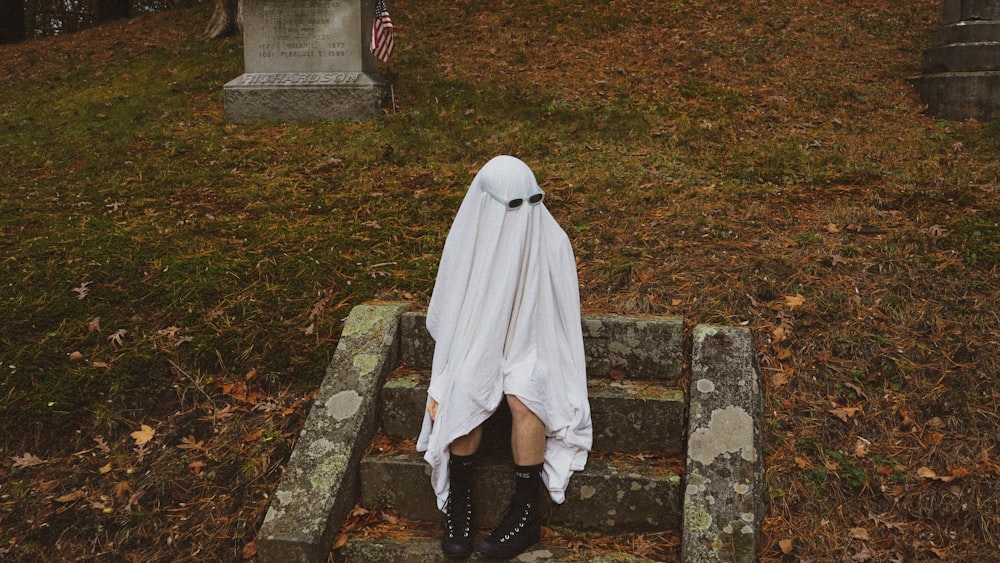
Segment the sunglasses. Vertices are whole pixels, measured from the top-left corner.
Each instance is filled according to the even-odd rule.
[[[483,191],[496,201],[504,205],[509,210],[513,210],[518,208],[523,205],[526,201],[532,205],[536,205],[542,202],[544,195],[543,191],[531,195],[526,198],[518,197],[507,200],[501,197],[484,187]]]

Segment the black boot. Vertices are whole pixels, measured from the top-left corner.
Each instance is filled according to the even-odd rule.
[[[449,463],[449,474],[450,492],[445,509],[446,513],[446,520],[444,533],[441,544],[443,553],[448,557],[454,559],[460,559],[468,557],[474,549],[474,541],[472,521],[472,496],[471,491],[472,473],[474,465],[472,456],[459,456],[452,454]]]
[[[480,541],[476,547],[478,552],[489,557],[499,559],[509,559],[515,557],[540,540],[541,523],[537,504],[541,479],[542,464],[534,466],[515,466],[515,491],[514,496],[505,514],[498,525],[487,538]]]

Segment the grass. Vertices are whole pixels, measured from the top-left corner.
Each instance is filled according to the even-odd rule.
[[[860,540],[838,532],[865,526],[874,559],[995,559],[1000,527],[991,517],[972,518],[967,507],[994,514],[1000,463],[987,438],[995,431],[998,265],[1000,261],[999,124],[940,121],[924,115],[909,83],[939,16],[937,2],[715,4],[685,0],[656,6],[623,1],[517,4],[433,3],[401,0],[391,7],[400,41],[394,61],[398,110],[362,123],[227,123],[222,112],[222,84],[242,72],[241,40],[204,43],[195,38],[209,16],[207,5],[148,16],[71,35],[0,48],[0,161],[0,438],[2,555],[19,559],[93,557],[112,550],[133,558],[234,560],[249,546],[350,307],[370,298],[427,301],[451,218],[476,170],[496,153],[516,154],[536,169],[549,208],[571,236],[577,255],[585,310],[679,315],[693,322],[747,323],[754,331],[768,389],[768,488],[773,491],[760,558],[831,560],[864,554]],[[970,474],[945,483],[920,477],[924,465],[943,475],[959,467]],[[158,431],[148,453],[130,435],[143,423]],[[847,406],[861,409],[844,422],[829,412]],[[73,503],[54,500],[77,490],[85,496]],[[854,448],[860,436],[871,443],[864,455]],[[179,449],[190,436],[204,449]],[[28,466],[26,452],[46,461]],[[784,298],[804,296],[794,308]]]

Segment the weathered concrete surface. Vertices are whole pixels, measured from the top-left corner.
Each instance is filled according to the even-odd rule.
[[[763,422],[763,395],[760,386],[760,377],[751,331],[741,328],[698,325],[693,332],[692,375],[690,394],[688,450],[684,500],[682,538],[682,558],[687,563],[718,562],[752,562],[757,560],[759,532],[764,511]]]
[[[352,539],[339,551],[337,560],[349,563],[362,561],[368,563],[441,563],[449,561],[442,555],[439,538],[409,538],[403,539],[379,538],[377,539]],[[575,551],[539,543],[511,561],[522,563],[572,561],[583,563],[645,563],[653,560],[622,552],[618,553]],[[473,561],[497,561],[474,554],[466,560]]]
[[[606,377],[613,371],[632,379],[676,379],[680,376],[683,363],[683,320],[679,318],[645,317],[610,315],[582,315],[582,325],[588,376],[593,377]],[[418,369],[431,368],[435,344],[425,328],[426,316],[421,311],[404,314],[401,324],[403,335],[403,362],[409,366]]]
[[[933,35],[930,47],[923,54],[922,74],[910,80],[926,105],[928,114],[949,119],[973,119],[988,120],[1000,119],[1000,0],[943,0],[942,25]]]
[[[657,451],[670,455],[683,455],[686,441],[685,428],[686,399],[682,391],[674,386],[666,386],[653,382],[599,380],[591,379],[588,386],[594,433],[593,450],[599,452],[613,452],[633,453]],[[390,437],[401,439],[415,439],[420,429],[425,407],[428,374],[418,372],[388,379],[382,391],[382,429]],[[484,443],[509,443],[510,419],[506,409],[502,408],[483,426],[487,435]]]
[[[400,316],[407,306],[404,302],[355,306],[347,319],[338,345],[278,488],[274,495],[258,538],[258,558],[262,563],[325,562],[338,529],[354,502],[358,491],[357,466],[376,429],[377,395],[387,374],[398,365],[399,357],[398,325]]]
[[[681,522],[681,477],[668,469],[649,464],[640,464],[623,459],[610,460],[591,458],[583,471],[573,474],[563,505],[555,505],[543,497],[541,505],[548,524],[564,526],[579,530],[630,531],[676,529]],[[366,506],[394,506],[404,518],[436,522],[442,520],[430,483],[428,466],[418,454],[413,452],[365,458],[361,466],[361,503]],[[475,501],[476,526],[493,527],[507,507],[513,486],[511,461],[482,461],[478,464],[473,492]]]

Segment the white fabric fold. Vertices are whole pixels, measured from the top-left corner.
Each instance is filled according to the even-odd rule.
[[[442,511],[449,493],[448,466],[450,443],[474,430],[496,410],[505,394],[517,396],[545,425],[547,435],[543,478],[553,502],[562,503],[571,474],[584,468],[593,438],[586,381],[576,264],[569,238],[542,203],[530,205],[526,198],[541,191],[529,166],[511,156],[498,156],[485,164],[474,179],[456,215],[444,247],[427,316],[427,327],[436,344],[428,396],[439,403],[434,421],[426,412],[416,447],[431,466],[431,481]],[[525,203],[509,211],[498,199],[505,201],[524,197]]]

